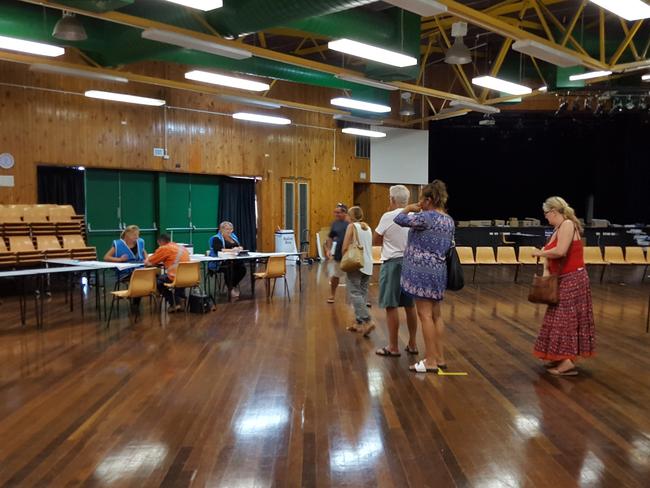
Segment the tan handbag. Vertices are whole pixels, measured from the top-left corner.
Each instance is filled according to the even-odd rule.
[[[341,270],[347,273],[357,271],[364,267],[364,247],[359,242],[356,225],[354,224],[349,224],[353,226],[354,241],[352,242],[343,256],[340,264]]]

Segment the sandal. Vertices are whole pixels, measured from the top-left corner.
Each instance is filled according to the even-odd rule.
[[[334,297],[330,297],[327,299],[327,303],[330,304],[336,303],[335,302],[335,301]]]
[[[407,345],[405,349],[405,351],[409,354],[414,355],[418,355],[419,353],[418,349],[416,348],[409,348],[411,347]]]
[[[368,338],[370,333],[376,328],[376,327],[374,323],[370,323],[365,329],[363,332],[363,336],[366,338]]]
[[[425,363],[426,359],[424,359],[413,365],[409,366],[409,370],[413,372],[420,373],[437,373],[438,369],[436,368],[430,368],[426,367]]]
[[[376,354],[380,356],[397,357],[401,356],[401,352],[395,352],[391,351],[388,347],[382,347],[382,348],[375,351]]]
[[[448,367],[446,363],[444,364],[437,364],[437,368],[443,371],[445,371],[449,368]]]
[[[360,329],[355,325],[351,325],[347,327],[346,326],[346,330],[352,332],[360,332]]]
[[[574,367],[571,368],[561,372],[558,368],[552,368],[547,370],[549,373],[555,376],[577,376],[578,374],[578,370]]]

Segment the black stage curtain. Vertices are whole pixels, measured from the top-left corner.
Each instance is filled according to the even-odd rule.
[[[218,215],[218,223],[225,221],[229,221],[233,223],[235,233],[239,238],[243,247],[248,250],[255,251],[256,249],[257,236],[255,202],[255,180],[251,179],[247,179],[224,177],[220,183]]]
[[[37,179],[38,203],[47,204],[72,205],[78,215],[83,215],[85,211],[84,171],[66,167],[37,166]]]
[[[534,217],[544,222],[541,206],[547,196],[558,195],[564,197],[575,209],[579,217],[586,217],[588,197],[593,196],[594,208],[593,217],[621,224],[650,223],[650,205],[648,199],[650,184],[650,163],[647,152],[647,141],[650,134],[650,120],[647,114],[630,113],[607,116],[571,112],[557,117],[553,113],[505,112],[495,116],[495,126],[479,126],[480,116],[471,115],[430,124],[429,155],[429,179],[439,178],[446,182],[449,190],[449,212],[457,220],[484,219],[500,219]]]

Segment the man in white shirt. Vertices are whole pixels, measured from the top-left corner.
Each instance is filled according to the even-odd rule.
[[[402,185],[390,186],[390,210],[383,214],[373,236],[373,244],[382,246],[381,258],[382,262],[380,277],[379,306],[386,309],[389,341],[389,345],[377,350],[376,354],[383,356],[400,356],[398,341],[399,318],[398,307],[404,307],[406,314],[409,333],[409,340],[405,351],[410,354],[418,354],[416,343],[417,323],[417,316],[413,298],[403,292],[400,286],[400,280],[402,265],[402,260],[407,243],[409,230],[394,223],[394,219],[408,203],[410,195],[409,189]]]

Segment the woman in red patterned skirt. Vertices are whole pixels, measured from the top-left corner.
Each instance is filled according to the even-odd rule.
[[[547,199],[543,205],[544,216],[555,229],[553,234],[544,248],[535,252],[534,255],[545,258],[545,274],[559,274],[559,304],[548,306],[539,335],[534,346],[534,356],[547,361],[546,367],[549,373],[559,376],[577,376],[576,362],[578,358],[594,356],[595,342],[595,330],[589,279],[583,260],[582,227],[573,210],[564,199],[556,196]]]

